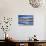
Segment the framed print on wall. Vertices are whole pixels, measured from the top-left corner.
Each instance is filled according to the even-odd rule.
[[[33,25],[33,15],[18,15],[18,24],[21,25]]]

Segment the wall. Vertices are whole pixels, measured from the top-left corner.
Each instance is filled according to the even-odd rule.
[[[45,28],[44,28],[45,27],[45,21],[44,21],[45,20],[45,15],[46,15],[46,8],[43,7],[40,7],[40,8],[34,8],[30,6],[29,1],[28,0],[0,0],[0,17],[4,17],[5,15],[6,17],[13,17],[13,22],[12,22],[12,25],[10,31],[7,32],[10,33],[10,35],[13,35],[11,37],[13,37],[15,39],[16,38],[17,40],[26,40],[29,39],[29,37],[32,37],[35,34],[37,35],[37,37],[39,40],[45,40],[45,36],[44,35],[45,35]],[[34,25],[33,26],[20,26],[18,25],[18,15],[22,14],[22,15],[27,15],[28,14],[28,15],[33,15],[34,16]],[[2,39],[2,36],[0,36],[0,39]],[[1,33],[0,34],[2,35]],[[2,32],[2,31],[1,31]]]

